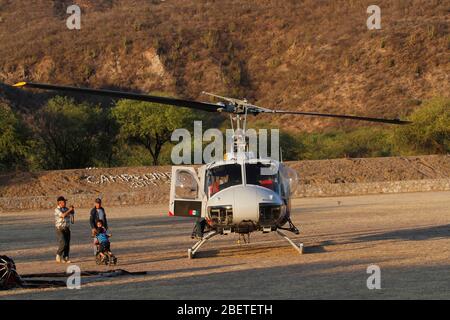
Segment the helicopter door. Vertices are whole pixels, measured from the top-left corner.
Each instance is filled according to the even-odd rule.
[[[173,216],[194,217],[201,217],[202,213],[202,203],[200,191],[200,185],[195,168],[188,167],[172,167],[172,176],[170,194],[170,210],[169,215]]]

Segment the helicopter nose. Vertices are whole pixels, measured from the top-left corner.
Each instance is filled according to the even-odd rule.
[[[239,223],[243,221],[251,221],[258,222],[258,205],[256,200],[258,195],[257,194],[257,189],[252,186],[240,186],[234,190],[234,195],[235,203],[234,201],[233,222],[235,223]]]
[[[258,224],[260,216],[260,204],[268,204],[281,205],[283,200],[273,191],[263,187],[251,185],[244,186],[237,186],[231,187],[218,193],[209,199],[208,203],[208,207],[232,206],[233,224],[238,224],[244,221],[252,221]]]

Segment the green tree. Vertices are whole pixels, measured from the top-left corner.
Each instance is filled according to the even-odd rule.
[[[421,107],[414,112],[409,118],[414,124],[399,127],[394,131],[393,140],[398,150],[403,154],[445,154],[450,152],[450,98],[435,98],[428,101]]]
[[[153,165],[158,165],[163,146],[171,140],[171,136],[173,131],[178,128],[184,128],[189,129],[193,128],[193,122],[195,118],[200,118],[199,114],[195,114],[191,109],[174,107],[146,102],[126,100],[120,100],[113,109],[112,114],[120,126],[120,136],[123,141],[135,145],[141,145],[150,153],[153,160]]]
[[[113,143],[112,139],[115,135],[114,126],[111,120],[108,110],[85,103],[76,104],[72,98],[62,97],[58,96],[48,101],[47,105],[39,112],[35,115],[35,131],[38,137],[39,141],[36,151],[39,155],[41,167],[45,169],[58,169],[81,168],[106,163],[104,164],[110,165]]]
[[[14,169],[23,169],[27,168],[27,162],[26,160],[29,147],[26,141],[27,137],[27,133],[22,122],[6,104],[0,103],[0,171],[4,171]]]

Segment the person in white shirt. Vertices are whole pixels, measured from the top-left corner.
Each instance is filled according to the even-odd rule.
[[[58,243],[58,247],[56,257],[56,262],[61,263],[72,263],[69,259],[70,249],[70,243],[71,237],[70,224],[74,222],[74,217],[75,211],[73,206],[70,207],[70,209],[66,207],[67,200],[63,196],[59,196],[57,200],[58,205],[55,211],[55,226]]]

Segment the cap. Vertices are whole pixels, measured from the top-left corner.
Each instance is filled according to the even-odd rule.
[[[57,202],[63,201],[67,201],[69,200],[64,198],[66,197],[62,196],[60,196],[57,198]]]

